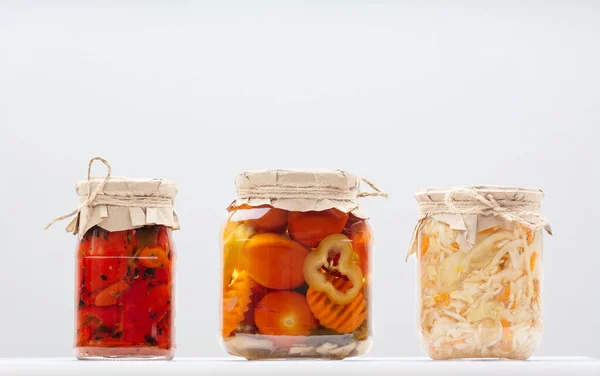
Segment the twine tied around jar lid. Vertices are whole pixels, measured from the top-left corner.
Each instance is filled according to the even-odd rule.
[[[373,188],[373,192],[359,192],[357,195],[358,198],[365,197],[383,197],[387,199],[388,198],[388,194],[382,191],[367,179],[359,175],[359,179],[363,182],[367,184],[372,190]]]
[[[88,192],[86,200],[76,209],[69,213],[58,217],[53,220],[44,227],[45,231],[46,230],[56,223],[63,220],[79,214],[83,207],[91,208],[93,205],[98,194],[103,191],[105,185],[111,175],[112,169],[110,165],[107,160],[101,157],[94,157],[89,161],[88,168],[87,176],[88,182],[91,182],[91,170],[92,166],[95,161],[100,161],[105,165],[107,169],[107,173],[101,183],[91,192],[91,184],[88,184]],[[75,224],[72,222],[67,226],[66,230],[72,233],[73,229],[71,227]]]
[[[420,207],[422,215],[442,214],[470,214],[493,215],[499,216],[509,221],[517,222],[534,230],[538,230],[543,228],[552,236],[552,231],[549,222],[537,212],[539,209],[539,202],[533,201],[505,200],[500,200],[502,204],[497,201],[492,194],[488,193],[484,195],[477,192],[476,189],[469,187],[458,187],[447,192],[443,202],[420,202]],[[461,194],[472,198],[479,202],[479,204],[470,200],[468,201],[455,199]]]
[[[447,216],[460,215],[465,225],[463,238],[472,245],[477,231],[477,221],[480,216],[490,216],[500,218],[510,222],[515,222],[535,231],[543,229],[549,234],[553,234],[550,224],[544,217],[539,214],[540,202],[544,195],[541,190],[536,190],[512,187],[469,186],[463,187],[436,189],[429,189],[417,192],[415,196],[419,202],[420,218],[413,232],[407,258],[414,253],[416,253],[418,232],[425,218],[432,217],[444,218],[444,222],[448,222]]]
[[[353,175],[343,170],[333,170],[321,171],[276,169],[272,170],[250,171],[239,174],[236,178],[236,199],[229,207],[247,205],[253,206],[268,205],[281,209],[292,211],[321,211],[334,208],[346,213],[350,212],[360,218],[367,218],[359,209],[358,198],[379,196],[387,198],[389,196],[365,178]],[[374,191],[370,192],[360,192],[360,185],[361,181]]]
[[[177,192],[177,188],[174,183],[160,179],[135,179],[112,177],[112,169],[108,161],[101,157],[94,157],[89,162],[88,167],[87,180],[78,183],[77,188],[81,203],[78,208],[69,213],[56,218],[46,225],[45,230],[60,221],[75,216],[73,220],[67,225],[66,230],[82,237],[87,230],[96,224],[109,231],[120,231],[154,224],[163,225],[179,230],[178,218],[173,209],[173,199]],[[99,179],[91,176],[92,165],[97,161],[103,163],[107,169],[106,175]]]

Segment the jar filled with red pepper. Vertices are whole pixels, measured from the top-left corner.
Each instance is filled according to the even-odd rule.
[[[105,178],[89,178],[76,186],[82,206],[72,213],[76,218],[67,226],[67,230],[77,234],[79,239],[76,254],[76,307],[74,352],[78,359],[131,358],[136,359],[172,359],[174,355],[174,278],[175,250],[170,232],[179,228],[178,221],[173,209],[173,200],[177,192],[175,183],[160,179],[111,178],[108,162],[100,158],[94,158],[90,164],[99,159],[109,168],[109,172]]]
[[[228,353],[250,359],[301,358],[341,359],[361,355],[367,352],[370,345],[372,319],[369,314],[371,277],[369,265],[372,235],[366,216],[359,210],[358,198],[365,196],[386,196],[366,181],[341,170],[326,171],[267,170],[240,174],[236,180],[237,198],[230,207],[222,238],[222,264],[223,268],[221,329],[222,343]],[[360,181],[368,183],[376,192],[359,192]]]

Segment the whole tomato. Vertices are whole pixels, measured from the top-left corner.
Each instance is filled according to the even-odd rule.
[[[276,291],[267,294],[257,305],[254,312],[256,325],[261,334],[270,335],[307,336],[315,324],[315,320],[310,310],[305,296],[293,291]]]
[[[246,241],[242,250],[241,261],[242,269],[246,270],[253,280],[266,287],[273,289],[283,290],[296,288],[304,283],[303,265],[308,252],[301,244],[292,240],[285,236],[276,234],[266,233],[264,234],[258,234]]]
[[[288,218],[288,230],[291,238],[310,248],[316,248],[323,239],[330,235],[342,232],[347,221],[348,217],[348,213],[344,213],[336,209],[329,209],[322,211],[290,212]]]
[[[280,209],[265,205],[254,207],[247,205],[240,205],[242,206],[231,208],[229,221],[234,222],[242,222],[247,226],[253,229],[253,231],[260,233],[282,233],[286,231],[288,220],[288,213],[286,210]]]
[[[351,240],[352,244],[358,264],[361,268],[364,276],[369,275],[369,255],[372,243],[372,235],[370,227],[364,220],[351,215],[345,227],[344,232]]]

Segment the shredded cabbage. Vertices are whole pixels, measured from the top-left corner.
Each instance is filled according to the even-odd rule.
[[[477,234],[476,241],[471,250],[461,249],[457,242],[457,232],[444,223],[429,218],[424,221],[419,236],[420,322],[422,335],[426,349],[433,359],[476,358],[500,358],[523,359],[530,357],[539,343],[541,331],[541,320],[539,288],[541,276],[540,258],[542,249],[540,231],[533,232],[517,223],[508,222]]]

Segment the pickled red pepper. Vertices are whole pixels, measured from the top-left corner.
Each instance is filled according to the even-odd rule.
[[[172,255],[167,228],[149,226],[141,229],[113,232],[109,232],[100,228],[93,228],[85,235],[80,245],[78,253],[79,267],[77,271],[78,279],[78,311],[76,347],[141,347],[148,346],[168,349],[171,345],[171,324],[169,315],[171,311],[172,290],[171,263]]]

